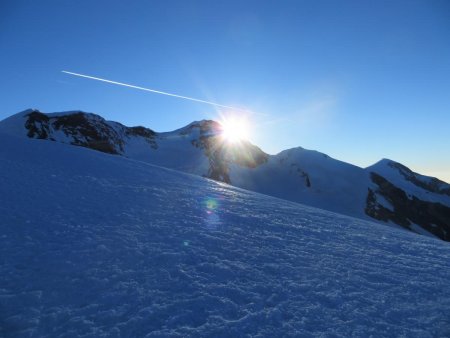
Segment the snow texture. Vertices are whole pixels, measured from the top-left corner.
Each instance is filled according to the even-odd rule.
[[[254,193],[198,177],[87,149],[54,142],[10,137],[0,134],[0,277],[0,336],[5,337],[369,337],[444,337],[450,335],[450,247],[448,243],[360,220]]]
[[[364,212],[367,193],[367,187],[370,183],[369,173],[358,167],[332,158],[320,152],[304,149],[299,147],[283,151],[276,155],[270,156],[268,162],[254,169],[234,166],[231,171],[231,180],[232,184],[242,188],[308,205],[327,210],[361,218],[369,218]]]
[[[450,193],[446,194],[442,191],[446,190],[450,191],[450,185],[435,178],[430,177],[411,172],[410,175],[415,177],[419,181],[423,182],[425,184],[431,185],[433,181],[436,181],[435,186],[437,190],[441,189],[440,193],[432,192],[417,185],[407,179],[402,174],[402,170],[397,167],[400,166],[408,170],[409,169],[394,161],[388,159],[384,159],[365,169],[375,172],[379,174],[406,192],[411,196],[415,196],[424,201],[439,203],[450,206]]]

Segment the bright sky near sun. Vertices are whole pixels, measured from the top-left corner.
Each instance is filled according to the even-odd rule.
[[[365,167],[383,158],[395,159],[416,171],[450,181],[450,2],[445,0],[353,1],[104,1],[38,1],[4,0],[0,3],[0,120],[26,108],[35,108],[48,112],[81,109],[129,125],[143,125],[158,131],[174,130],[195,120],[216,119],[228,113],[225,108],[73,76],[60,72],[65,70],[248,110],[254,113],[234,112],[240,118],[243,114],[250,128],[249,139],[267,152],[276,153],[284,149],[298,146],[323,152],[335,158]]]

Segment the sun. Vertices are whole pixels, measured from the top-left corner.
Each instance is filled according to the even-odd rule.
[[[227,142],[234,143],[247,139],[249,134],[248,124],[246,120],[242,118],[231,118],[221,121],[222,129],[222,136]]]

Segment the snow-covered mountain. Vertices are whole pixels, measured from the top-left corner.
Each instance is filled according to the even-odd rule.
[[[269,155],[247,141],[231,144],[223,141],[221,124],[213,121],[199,121],[172,132],[160,133],[144,127],[127,127],[117,122],[107,121],[98,115],[80,112],[69,112],[45,114],[35,110],[27,110],[0,122],[0,131],[4,133],[77,145],[150,163],[222,181],[249,190],[355,217],[374,220],[405,228],[418,233],[432,235],[450,242],[450,185],[437,179],[415,173],[399,163],[389,160],[383,160],[365,169],[337,160],[319,152],[298,148],[286,150],[276,155]]]
[[[40,337],[448,337],[450,333],[450,265],[450,247],[447,243],[405,231],[240,189],[229,185],[138,161],[78,147],[0,133],[0,337]],[[311,170],[313,163],[326,174],[329,161],[334,164],[337,178],[347,166],[314,152],[306,152],[312,162],[305,169]],[[273,168],[279,160],[292,155],[288,152],[266,162]],[[46,135],[55,139],[65,136],[49,128]],[[160,140],[157,133],[154,138],[159,150]],[[311,172],[310,178],[312,187],[316,178]],[[307,179],[298,174],[299,182]],[[79,142],[89,141],[77,136]],[[147,147],[155,151],[150,141]],[[295,149],[296,156],[304,152]]]

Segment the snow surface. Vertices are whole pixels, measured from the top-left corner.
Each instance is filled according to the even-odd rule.
[[[358,167],[332,158],[322,153],[297,147],[283,151],[276,155],[270,156],[268,162],[252,169],[234,165],[231,170],[231,181],[233,185],[246,189],[327,210],[360,218],[371,219],[364,212],[366,204],[367,188],[370,184],[369,173]],[[311,187],[306,186],[304,173],[308,175]]]
[[[27,129],[25,127],[25,123],[27,120],[27,115],[33,112],[35,109],[27,109],[0,121],[0,133],[5,134],[9,134],[9,135],[26,137],[27,133]]]
[[[185,172],[202,176],[208,174],[209,165],[208,158],[203,153],[203,149],[197,148],[191,144],[191,141],[198,138],[195,128],[193,134],[180,134],[179,132],[159,133],[156,140],[158,145],[156,150],[149,147],[142,138],[129,138],[125,148],[125,155],[130,158]]]
[[[87,149],[54,142],[10,137],[0,134],[0,337],[280,337],[284,336],[355,337],[385,336],[400,337],[444,337],[450,335],[450,247],[448,243],[360,220],[250,192],[202,178]]]
[[[433,193],[419,186],[408,180],[403,176],[398,168],[391,166],[397,163],[388,159],[384,159],[365,169],[367,170],[375,172],[382,176],[406,192],[411,196],[413,195],[422,200],[436,203],[440,203],[444,205],[450,206],[450,196],[442,194]],[[416,173],[412,173],[416,178],[425,183],[429,183],[434,178]],[[442,182],[442,188],[450,188],[450,186],[444,182]]]

